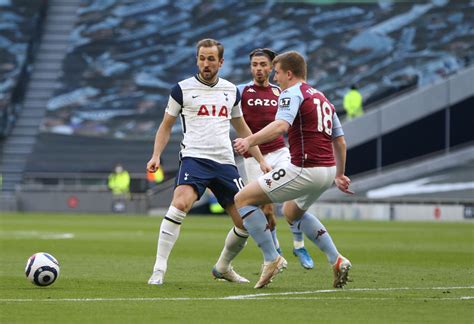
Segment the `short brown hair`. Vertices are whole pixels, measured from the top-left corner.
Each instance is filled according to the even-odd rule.
[[[276,56],[278,54],[274,51],[268,48],[257,48],[250,52],[249,56],[250,60],[255,56],[265,56],[269,58],[269,59],[271,63]]]
[[[280,68],[284,71],[291,71],[295,76],[306,80],[307,70],[307,65],[305,60],[303,56],[299,53],[295,51],[289,51],[278,55],[274,58],[273,63],[274,67],[278,63],[280,63]]]
[[[224,54],[224,46],[218,41],[213,39],[207,38],[209,39],[203,39],[198,42],[196,46],[197,52],[196,50],[197,55],[199,55],[199,51],[201,47],[211,47],[216,46],[218,49],[218,58],[221,59],[223,58]]]

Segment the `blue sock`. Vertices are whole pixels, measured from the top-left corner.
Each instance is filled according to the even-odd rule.
[[[289,224],[291,231],[293,235],[294,246],[295,248],[299,248],[304,247],[304,243],[303,234],[299,227],[300,227],[300,220],[296,220],[298,221],[295,221],[291,224]]]
[[[279,242],[277,238],[276,230],[276,226],[271,232],[272,238],[274,245],[277,250],[280,248]]]
[[[307,212],[300,218],[300,227],[306,236],[317,245],[319,249],[325,253],[327,257],[330,264],[334,264],[336,261],[339,253],[329,234],[317,217]]]
[[[245,217],[243,219],[243,223],[248,232],[256,242],[258,246],[262,251],[264,256],[264,261],[269,262],[274,261],[279,255],[277,251],[273,242],[272,236],[270,232],[266,218],[262,211],[258,207],[254,206],[244,206],[238,210],[241,217]]]

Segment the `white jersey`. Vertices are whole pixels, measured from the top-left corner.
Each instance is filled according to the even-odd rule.
[[[239,106],[240,99],[240,95],[235,85],[225,79],[219,78],[213,85],[208,85],[199,80],[197,76],[193,76],[180,82],[172,89],[166,109],[167,113],[175,117],[181,116],[182,128],[184,138],[181,144],[181,157],[192,157],[209,159],[222,164],[230,164],[235,165],[234,155],[230,138],[230,118],[242,117],[242,112]]]

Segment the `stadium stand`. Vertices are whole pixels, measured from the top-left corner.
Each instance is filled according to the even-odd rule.
[[[60,88],[48,104],[48,112],[41,130],[45,133],[135,139],[152,139],[157,123],[161,118],[170,87],[182,78],[195,72],[194,45],[199,38],[212,36],[222,41],[226,47],[225,63],[221,75],[238,84],[248,79],[248,52],[256,46],[267,46],[279,51],[295,49],[305,53],[311,63],[309,67],[309,82],[317,85],[336,104],[339,113],[344,114],[340,102],[347,88],[357,82],[367,105],[404,89],[429,84],[469,65],[474,56],[473,44],[470,40],[474,16],[468,1],[439,1],[415,5],[405,2],[380,5],[374,4],[338,4],[319,6],[309,3],[257,2],[228,1],[224,2],[190,1],[147,1],[135,2],[112,0],[99,2],[82,0],[77,23],[72,35],[72,43],[64,62]],[[206,20],[210,16],[219,18],[208,24]]]
[[[42,9],[48,12],[40,28],[35,29],[34,33],[41,32],[41,40],[38,45],[33,51],[33,60],[29,79],[24,78],[22,82],[25,84],[25,94],[22,98],[23,109],[18,116],[18,120],[8,137],[1,140],[0,169],[3,175],[3,191],[13,191],[22,180],[27,157],[31,154],[39,131],[39,126],[44,115],[47,101],[55,88],[57,77],[60,72],[60,63],[64,56],[65,49],[69,41],[70,30],[75,20],[78,0],[49,0]],[[33,2],[27,1],[7,1],[12,5],[29,5],[33,6],[44,2],[38,1]]]
[[[42,24],[46,13],[47,1],[8,0],[4,0],[0,2],[0,122],[0,138],[8,136],[11,132],[17,119],[19,113],[20,113],[26,85],[30,74],[33,55],[37,47],[39,41]]]
[[[144,166],[151,151],[154,134],[163,114],[170,88],[179,80],[195,72],[195,42],[204,37],[213,37],[223,42],[226,50],[222,76],[236,83],[249,81],[248,54],[254,47],[270,47],[278,51],[295,50],[303,52],[310,62],[308,81],[326,93],[342,116],[341,99],[350,85],[356,82],[364,98],[365,111],[380,109],[387,102],[410,94],[447,78],[470,66],[474,57],[473,29],[474,21],[473,3],[469,1],[432,0],[424,3],[390,2],[351,4],[345,3],[320,5],[317,0],[301,3],[265,1],[260,2],[230,1],[173,1],[81,0],[62,65],[58,83],[46,106],[47,110],[36,143],[25,168],[25,177],[34,183],[58,173],[65,175],[108,172],[118,161],[138,177],[144,177]],[[375,158],[378,143],[372,138],[353,147],[354,167],[350,175],[386,166]],[[177,169],[179,125],[162,161],[168,176]],[[393,164],[413,156],[393,157]],[[374,162],[358,168],[357,160]],[[434,146],[427,154],[445,148]]]

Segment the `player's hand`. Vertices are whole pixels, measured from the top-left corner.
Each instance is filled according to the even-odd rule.
[[[247,152],[249,148],[249,144],[247,139],[243,138],[238,138],[234,140],[234,150],[241,155],[243,155]]]
[[[272,168],[264,159],[261,163],[260,161],[260,167],[261,171],[265,174],[271,171],[272,169]]]
[[[349,186],[351,182],[350,178],[344,175],[340,176],[336,176],[335,180],[334,180],[336,185],[338,189],[345,193],[353,195],[355,193],[349,189]]]
[[[155,172],[159,169],[160,165],[160,157],[153,157],[148,161],[147,166],[147,171],[154,173]]]

